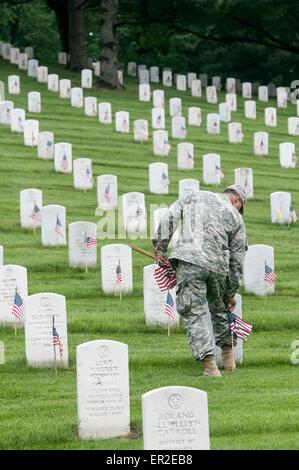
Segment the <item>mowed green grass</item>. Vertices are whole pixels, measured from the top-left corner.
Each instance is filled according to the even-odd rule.
[[[299,405],[298,382],[299,367],[290,364],[291,342],[299,338],[298,303],[298,226],[287,227],[272,225],[270,221],[270,193],[277,190],[291,191],[294,206],[299,213],[298,170],[282,169],[279,164],[279,142],[290,141],[299,145],[298,138],[287,135],[287,117],[296,115],[295,105],[290,104],[287,110],[278,110],[278,127],[266,129],[263,118],[265,103],[257,103],[257,117],[255,121],[244,119],[242,99],[238,96],[238,112],[233,114],[233,120],[242,122],[245,137],[242,145],[228,144],[227,124],[221,123],[221,135],[213,136],[206,133],[206,114],[219,108],[189,94],[166,89],[166,104],[171,96],[183,97],[183,115],[187,116],[187,108],[194,104],[202,107],[203,127],[189,127],[187,140],[195,144],[195,168],[192,172],[176,170],[176,142],[171,139],[172,151],[165,161],[169,164],[170,195],[161,197],[149,194],[148,163],[162,160],[152,155],[152,139],[143,145],[134,143],[132,135],[133,120],[139,118],[151,119],[151,104],[138,102],[137,81],[125,77],[126,89],[117,91],[95,89],[84,92],[85,96],[94,95],[101,101],[110,101],[114,112],[127,109],[130,113],[131,134],[117,134],[113,126],[99,124],[96,118],[85,117],[82,109],[71,108],[69,100],[63,100],[6,62],[0,60],[0,80],[6,81],[9,74],[21,73],[21,96],[10,96],[16,107],[27,108],[27,91],[42,91],[42,113],[37,115],[27,113],[27,118],[38,118],[41,131],[50,130],[55,133],[55,142],[66,141],[73,144],[73,158],[88,157],[92,159],[94,176],[109,173],[118,175],[119,195],[129,191],[141,191],[145,193],[147,208],[151,204],[170,203],[178,197],[178,180],[188,177],[199,178],[202,189],[217,190],[202,183],[202,155],[209,152],[219,152],[225,177],[219,191],[234,181],[234,168],[245,166],[253,168],[255,198],[247,204],[245,215],[249,244],[264,243],[274,246],[277,281],[275,294],[264,299],[243,293],[243,316],[254,324],[254,332],[244,348],[244,363],[235,374],[224,373],[222,380],[201,379],[201,367],[192,358],[183,329],[179,328],[168,338],[164,329],[145,326],[143,311],[142,271],[148,260],[133,252],[134,293],[122,299],[104,295],[101,289],[99,268],[86,273],[68,267],[68,247],[53,249],[42,247],[38,230],[34,235],[21,229],[19,222],[19,190],[31,187],[43,190],[44,204],[58,203],[67,206],[67,223],[82,220],[97,222],[95,189],[86,193],[74,190],[72,175],[55,174],[53,161],[38,160],[36,148],[24,147],[22,135],[11,133],[8,126],[0,126],[0,228],[5,262],[28,267],[29,294],[40,292],[56,292],[66,296],[67,306],[70,364],[68,370],[59,371],[57,378],[52,369],[36,370],[26,367],[24,348],[24,333],[20,330],[15,338],[11,327],[0,328],[0,339],[5,342],[6,364],[0,366],[0,449],[142,449],[141,394],[160,386],[185,385],[205,390],[208,394],[211,449],[296,449],[299,441]],[[75,350],[78,344],[95,339],[113,339],[129,344],[131,417],[131,435],[127,438],[97,441],[80,441],[77,435]],[[253,131],[269,130],[270,152],[268,157],[253,156]],[[71,77],[73,85],[79,85],[80,77],[56,66],[50,66],[50,72],[57,72],[62,77]],[[137,245],[150,250],[149,240],[137,241]],[[114,241],[99,241],[99,256],[101,246]],[[167,128],[170,132],[170,120],[167,116]]]

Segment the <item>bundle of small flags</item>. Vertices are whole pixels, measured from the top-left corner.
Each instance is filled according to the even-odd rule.
[[[20,322],[23,312],[23,302],[21,297],[16,290],[13,306],[12,309],[12,313]]]
[[[252,331],[252,325],[248,323],[243,321],[241,318],[234,314],[230,312],[228,312],[228,317],[230,325],[231,332],[233,333],[239,338],[244,341],[246,341]]]
[[[158,265],[155,269],[154,276],[160,291],[166,291],[175,287],[176,283],[176,272],[172,267],[168,267],[166,268]]]
[[[274,284],[276,280],[276,275],[274,270],[266,264],[265,265],[265,276],[264,280],[269,284]]]

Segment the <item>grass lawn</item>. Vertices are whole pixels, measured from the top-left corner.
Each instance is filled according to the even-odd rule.
[[[166,89],[166,107],[169,97],[179,96],[183,97],[183,115],[187,117],[187,108],[193,105],[202,107],[203,123],[201,127],[188,127],[187,141],[195,144],[195,168],[192,172],[176,170],[176,141],[171,139],[172,151],[167,159],[152,156],[152,138],[144,145],[134,143],[132,133],[134,119],[143,118],[151,120],[151,103],[139,103],[136,81],[125,76],[126,89],[112,92],[104,89],[85,90],[84,95],[97,96],[98,101],[111,101],[113,111],[126,110],[130,111],[131,134],[117,134],[113,125],[101,125],[97,119],[84,116],[83,110],[71,108],[69,100],[62,99],[12,65],[0,60],[0,79],[7,83],[7,75],[19,73],[21,77],[21,94],[9,96],[6,91],[6,99],[12,99],[17,107],[27,108],[27,92],[42,91],[42,114],[26,113],[26,117],[39,119],[41,131],[53,130],[56,142],[65,141],[73,144],[73,158],[86,157],[93,159],[93,176],[109,173],[117,175],[119,195],[132,190],[145,192],[146,205],[173,202],[178,196],[178,180],[188,177],[199,178],[202,189],[217,190],[202,183],[202,155],[211,152],[220,153],[224,179],[218,191],[233,182],[235,167],[253,167],[255,198],[246,205],[245,220],[250,244],[263,243],[274,246],[277,281],[275,294],[264,299],[243,293],[243,317],[254,324],[254,331],[244,349],[244,363],[235,374],[224,373],[221,381],[200,378],[201,368],[192,358],[183,329],[179,328],[168,338],[164,329],[145,326],[143,315],[142,270],[149,261],[133,252],[134,293],[122,300],[102,294],[99,269],[90,270],[88,274],[68,267],[68,248],[46,248],[41,246],[39,230],[35,234],[22,230],[19,223],[19,191],[29,187],[43,190],[43,205],[57,203],[67,207],[67,223],[83,220],[96,222],[96,188],[86,193],[74,190],[72,175],[54,173],[54,162],[38,160],[36,148],[24,147],[22,134],[11,133],[8,126],[0,125],[0,244],[4,246],[4,263],[27,266],[29,293],[53,292],[65,295],[67,300],[70,365],[68,370],[59,372],[57,378],[51,369],[36,370],[26,367],[23,330],[15,338],[11,328],[0,327],[0,339],[5,343],[6,365],[0,365],[0,449],[142,449],[141,394],[160,386],[185,385],[202,389],[208,392],[211,449],[297,449],[299,440],[299,401],[298,382],[299,366],[290,364],[291,342],[299,338],[298,297],[298,225],[288,227],[272,225],[270,221],[270,193],[274,191],[291,191],[294,208],[299,212],[298,169],[282,169],[279,164],[279,142],[290,141],[299,145],[298,137],[287,136],[287,117],[296,115],[296,106],[289,103],[288,110],[278,109],[278,127],[269,129],[264,126],[264,107],[277,105],[273,99],[268,103],[257,103],[257,120],[243,118],[243,100],[238,95],[238,111],[233,114],[233,120],[243,123],[244,140],[242,145],[228,144],[227,124],[221,123],[221,135],[206,134],[206,113],[216,111],[219,106],[206,104],[205,98],[192,98],[189,94]],[[98,441],[80,441],[77,435],[75,349],[78,344],[95,339],[114,339],[128,344],[130,365],[131,433],[129,438]],[[149,194],[148,164],[156,161],[165,161],[169,164],[170,192],[166,197]],[[269,130],[269,157],[253,156],[253,133],[258,130]],[[49,71],[72,80],[72,85],[80,85],[80,76],[50,64]],[[151,247],[148,239],[137,244],[147,250]],[[170,121],[167,111],[166,127],[170,132]],[[113,242],[103,240],[97,246]],[[224,101],[224,93],[219,101]]]

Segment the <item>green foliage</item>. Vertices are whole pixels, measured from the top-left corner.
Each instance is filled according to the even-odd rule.
[[[208,392],[211,444],[213,449],[297,449],[299,436],[298,367],[290,364],[291,342],[299,338],[298,310],[297,306],[299,265],[296,250],[298,243],[298,224],[289,228],[270,224],[269,194],[275,190],[290,190],[295,210],[299,211],[298,171],[279,167],[278,148],[279,142],[291,140],[287,133],[287,118],[296,114],[295,106],[278,110],[278,128],[271,128],[268,157],[253,156],[253,132],[266,129],[263,120],[265,106],[275,106],[274,99],[267,103],[257,102],[257,120],[244,119],[242,98],[238,97],[238,108],[233,120],[243,123],[244,141],[242,145],[228,144],[227,124],[222,123],[221,135],[206,134],[206,114],[219,108],[215,105],[207,104],[205,98],[198,99],[171,89],[165,89],[166,103],[170,97],[177,96],[183,98],[183,115],[187,116],[187,107],[194,105],[202,107],[203,123],[201,127],[189,127],[187,139],[195,144],[195,168],[193,172],[176,170],[176,141],[171,141],[173,146],[169,158],[170,194],[161,197],[148,193],[148,164],[156,160],[152,154],[152,139],[143,145],[134,143],[132,134],[119,134],[114,131],[114,126],[99,124],[98,119],[85,117],[81,109],[71,108],[69,102],[46,90],[46,86],[28,78],[26,72],[19,71],[21,78],[21,95],[11,97],[17,107],[27,108],[27,93],[32,90],[42,91],[42,114],[25,113],[28,118],[38,118],[41,131],[50,130],[54,132],[55,142],[68,141],[73,144],[73,158],[92,157],[94,176],[109,173],[118,175],[119,195],[132,190],[145,192],[147,210],[151,203],[170,203],[177,198],[179,180],[186,177],[202,178],[202,155],[211,152],[220,153],[225,177],[219,191],[232,182],[234,169],[241,166],[253,168],[255,197],[246,205],[245,218],[250,244],[263,243],[274,245],[277,278],[276,294],[265,299],[242,293],[244,319],[254,324],[253,334],[245,345],[245,361],[235,374],[225,373],[219,382],[200,377],[201,368],[192,358],[183,329],[179,328],[168,338],[165,330],[144,325],[142,269],[149,261],[138,254],[133,254],[134,293],[130,296],[124,296],[122,301],[101,291],[99,269],[90,270],[86,276],[83,271],[68,268],[68,247],[56,249],[41,247],[39,230],[34,234],[19,227],[19,191],[29,187],[42,188],[44,204],[59,203],[67,207],[67,223],[82,220],[95,221],[96,189],[85,193],[73,189],[72,175],[55,174],[53,161],[37,160],[36,148],[23,147],[22,135],[11,133],[8,126],[0,126],[1,159],[0,164],[0,211],[1,215],[0,244],[4,246],[5,263],[19,264],[28,267],[29,294],[45,291],[63,294],[67,300],[70,364],[68,371],[59,371],[57,379],[53,370],[32,370],[25,365],[24,335],[21,329],[15,338],[11,328],[0,328],[0,339],[5,342],[6,364],[0,365],[1,381],[0,389],[1,417],[0,449],[142,449],[141,394],[157,387],[177,384],[196,387]],[[77,433],[75,348],[78,344],[90,340],[107,338],[122,341],[129,345],[130,373],[131,421],[133,434],[130,438],[104,441],[79,441]],[[132,128],[133,119],[151,119],[151,104],[138,102],[137,81],[125,77],[126,89],[112,92],[105,89],[94,89],[84,92],[85,96],[96,96],[99,101],[111,101],[113,111],[129,110]],[[50,64],[49,73],[58,73],[61,78],[71,78],[73,87],[80,84],[80,76]],[[17,70],[6,62],[0,60],[0,81]],[[150,250],[149,241],[135,242],[142,248]],[[207,187],[201,182],[201,189],[216,191],[214,187]],[[166,127],[170,130],[170,120],[167,116]],[[298,136],[291,139],[298,146]],[[222,92],[218,101],[225,101]],[[99,242],[99,248],[108,242]]]

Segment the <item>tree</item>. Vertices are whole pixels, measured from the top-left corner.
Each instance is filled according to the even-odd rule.
[[[118,57],[118,47],[116,33],[116,28],[119,0],[101,0],[101,20],[100,43],[100,52],[101,74],[101,81],[105,84],[114,88],[120,88],[121,86],[118,79],[117,69]]]
[[[88,60],[86,52],[85,41],[85,27],[84,4],[83,0],[68,0],[68,28],[70,61],[69,66],[71,70],[75,71],[79,71],[84,68],[88,66]]]

